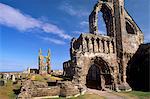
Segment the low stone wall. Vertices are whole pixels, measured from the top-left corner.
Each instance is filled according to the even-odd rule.
[[[18,99],[29,99],[37,97],[40,97],[38,98],[43,97],[55,96],[68,97],[77,96],[81,94],[82,94],[82,92],[81,88],[78,87],[80,86],[75,85],[73,82],[69,81],[64,81],[57,84],[57,86],[53,86],[49,87],[48,86],[46,82],[43,82],[35,81],[28,80],[26,81],[25,82],[21,89],[21,93],[18,95]]]
[[[79,94],[80,94],[78,87],[79,86],[75,86],[72,82],[67,81],[60,84],[60,96],[64,97],[73,96]]]
[[[36,86],[38,88],[47,88],[48,86],[49,85],[45,82],[35,81],[33,81],[34,86]]]
[[[59,96],[60,91],[60,87],[58,86],[54,86],[56,87],[44,88],[38,88],[37,91],[38,94],[36,96],[32,96],[32,97],[36,97],[49,96]]]

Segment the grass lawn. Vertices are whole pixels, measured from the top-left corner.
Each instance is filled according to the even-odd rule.
[[[79,97],[68,98],[71,99],[105,99],[105,98],[96,94],[92,94],[86,93],[86,94],[78,96]],[[56,99],[67,99],[65,98],[61,97],[59,98],[53,98]]]
[[[45,81],[52,80],[59,80],[57,81],[62,80],[64,79],[50,75],[43,75],[43,76],[38,74],[36,75],[29,75],[28,79],[29,77],[31,80],[40,81],[47,82]]]
[[[19,84],[17,85],[18,84],[14,85],[13,86],[13,82],[9,80],[8,80],[5,86],[0,86],[0,99],[16,99],[16,95],[14,91],[12,90],[16,90],[16,92],[19,88],[20,90],[20,85]]]
[[[113,92],[113,94],[114,94],[125,97],[125,99],[150,99],[150,92],[134,91],[130,91],[132,92],[118,92],[120,93],[116,92]]]
[[[138,91],[132,91],[130,92],[123,92],[123,94],[126,94],[130,96],[137,97],[137,99],[150,99],[150,92],[146,92]]]
[[[84,94],[86,95],[82,95],[78,97],[72,98],[70,99],[106,99],[104,97],[94,94]]]
[[[16,95],[15,92],[17,92],[18,92],[18,89],[19,91],[21,85],[17,84],[13,84],[13,82],[9,80],[8,80],[5,86],[0,86],[0,99],[16,99]],[[132,91],[130,92],[110,92],[113,94],[124,97],[124,99],[150,99],[150,92],[133,91]],[[86,94],[76,97],[70,99],[104,99],[106,98],[95,94],[86,93]],[[41,77],[37,76],[39,77],[35,77],[35,79],[41,80],[43,80],[43,78],[41,79]],[[59,98],[57,99],[66,99],[61,97]],[[14,89],[15,91],[14,93]]]

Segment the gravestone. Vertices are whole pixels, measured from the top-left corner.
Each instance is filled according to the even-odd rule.
[[[0,86],[4,86],[5,84],[4,80],[0,80]]]

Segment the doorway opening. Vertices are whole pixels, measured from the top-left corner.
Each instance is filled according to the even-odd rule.
[[[111,72],[110,69],[108,65],[103,59],[98,57],[99,58],[95,58],[90,67],[88,71],[88,73],[86,77],[86,86],[89,88],[101,90],[105,90],[106,88],[111,89],[113,88],[113,85],[114,81],[113,83],[114,79],[113,81],[112,76],[110,72]]]

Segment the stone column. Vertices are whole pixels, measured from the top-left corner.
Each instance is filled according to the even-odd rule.
[[[114,88],[118,93],[120,91],[118,87],[118,78],[117,77],[119,72],[116,70],[118,70],[117,66],[114,66],[114,87],[116,88]]]
[[[105,88],[105,79],[103,75],[102,74],[100,75],[101,81],[101,87],[103,91]]]
[[[110,52],[110,43],[112,43],[108,40],[107,42],[108,52],[109,54]]]
[[[87,43],[84,37],[82,39],[82,50],[83,52],[87,52],[88,51],[87,48]]]
[[[98,44],[95,38],[94,41],[94,52],[97,53],[98,51]]]
[[[125,60],[124,58],[123,67],[123,82],[126,83],[126,77],[127,79],[126,74],[126,66],[127,62],[126,64]]]
[[[99,41],[99,52],[103,52],[103,46],[101,38]]]
[[[88,44],[89,48],[89,52],[93,52],[93,48],[92,41],[93,40],[89,39],[89,46]]]
[[[113,53],[113,45],[111,41],[110,40],[109,45],[110,53]]]
[[[104,45],[105,53],[108,53],[108,48],[107,41],[104,40]]]

